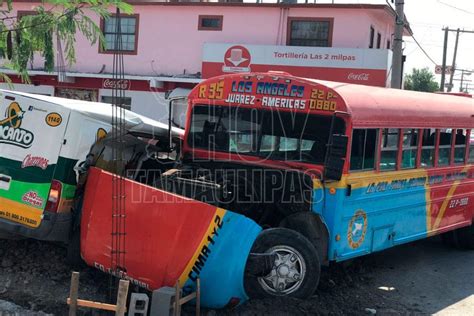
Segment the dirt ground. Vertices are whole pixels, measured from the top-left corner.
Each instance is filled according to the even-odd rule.
[[[334,264],[323,270],[320,286],[314,296],[307,300],[283,299],[252,300],[233,310],[205,310],[203,315],[259,315],[263,314],[280,315],[305,314],[336,315],[371,315],[422,315],[426,314],[453,315],[474,315],[474,252],[463,251],[447,248],[436,238],[397,247],[384,252],[363,257],[344,264]],[[55,245],[32,240],[12,241],[0,240],[0,315],[11,315],[15,310],[11,303],[19,305],[15,308],[23,308],[21,315],[63,315],[67,314],[66,298],[69,290],[70,270],[64,260],[65,250]],[[80,288],[80,298],[106,301],[109,294],[110,281],[109,277],[91,268],[85,268],[81,271]],[[97,315],[84,310],[83,315]]]

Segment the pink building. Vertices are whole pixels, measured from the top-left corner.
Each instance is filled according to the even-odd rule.
[[[121,17],[126,80],[120,83],[127,89],[127,102],[134,111],[160,120],[167,119],[167,97],[184,95],[203,78],[227,72],[244,71],[284,70],[293,74],[322,79],[382,86],[386,86],[390,74],[393,31],[395,12],[387,5],[335,4],[243,3],[135,1],[129,0],[134,6],[134,15]],[[110,102],[111,89],[116,83],[111,80],[115,22],[113,17],[105,21],[96,21],[101,26],[107,40],[106,51],[101,51],[98,44],[92,46],[80,35],[77,40],[77,63],[66,69],[65,76],[43,72],[41,58],[36,58],[32,66],[32,85],[15,84],[15,89],[22,91]],[[33,11],[38,1],[14,1],[14,9],[21,15]]]

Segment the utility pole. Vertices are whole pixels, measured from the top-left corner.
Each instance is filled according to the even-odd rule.
[[[403,33],[405,24],[404,15],[404,0],[395,0],[395,9],[396,13],[395,26],[394,38],[393,49],[392,72],[391,81],[391,87],[393,88],[400,89],[402,80],[402,51]]]
[[[452,70],[450,76],[449,86],[447,87],[447,91],[450,92],[451,92],[453,85],[453,79],[454,73],[456,69],[456,59],[458,46],[460,30],[459,27],[456,32],[456,38],[454,52],[453,60],[452,65]]]
[[[455,63],[456,61],[457,50],[459,38],[459,34],[462,33],[469,33],[474,34],[474,30],[467,30],[453,29],[449,29],[449,27],[446,27],[442,29],[445,33],[444,40],[443,54],[443,58],[442,71],[441,76],[440,91],[444,91],[445,84],[446,66],[446,59],[448,39],[448,32],[456,32],[456,38],[455,49],[453,58],[452,71],[449,84],[448,91],[449,92],[451,91],[454,72],[456,67]]]
[[[449,28],[447,27],[443,29],[445,31],[444,40],[443,52],[442,69],[440,87],[440,91],[444,92],[445,82],[446,61],[447,54],[448,36]]]
[[[463,83],[465,82],[464,77],[465,75],[470,76],[473,72],[469,70],[461,69],[461,73],[460,86],[459,91],[462,92],[463,92]],[[466,80],[466,90],[467,88],[468,82],[470,82],[473,80]]]

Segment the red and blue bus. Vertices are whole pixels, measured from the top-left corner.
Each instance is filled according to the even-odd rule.
[[[182,285],[191,287],[199,276],[204,290],[207,306],[223,306],[234,298],[277,296],[309,297],[318,285],[322,265],[342,261],[439,234],[449,243],[461,248],[474,249],[474,144],[472,134],[474,130],[474,104],[472,99],[449,96],[306,79],[279,72],[224,75],[205,80],[190,92],[186,127],[179,162],[145,189],[156,195],[175,194],[189,198],[192,203],[180,213],[180,207],[164,203],[130,204],[137,214],[147,212],[160,214],[140,220],[136,227],[128,226],[127,247],[144,249],[143,240],[147,230],[166,231],[149,251],[160,253],[158,262],[168,268],[166,275],[151,260],[146,266],[156,274],[152,275],[142,268],[127,267],[127,271],[133,278],[145,283],[154,278],[153,288],[171,284],[179,278]],[[89,201],[85,206],[82,227],[90,232],[93,226],[107,225],[105,215],[103,224],[95,224],[90,215],[99,216],[101,206]],[[87,262],[97,264],[92,251],[83,248]],[[171,214],[168,221],[162,221],[164,214]],[[95,232],[91,241],[100,238]],[[133,230],[140,231],[134,239]],[[90,192],[98,189],[91,184]],[[91,242],[89,248],[98,247]],[[171,244],[175,250],[166,249]]]

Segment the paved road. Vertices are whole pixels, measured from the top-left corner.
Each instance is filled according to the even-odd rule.
[[[347,263],[336,264],[324,270],[319,288],[313,297],[306,300],[299,300],[283,298],[264,300],[251,300],[232,312],[218,312],[218,315],[368,315],[375,313],[379,315],[450,315],[474,316],[474,251],[461,251],[447,247],[437,237],[393,248],[382,252],[359,258]]]
[[[398,247],[375,255],[372,257],[378,263],[373,276],[373,290],[386,292],[384,295],[394,301],[398,301],[405,306],[409,306],[423,313],[439,315],[474,315],[474,251],[462,251],[446,247],[436,238],[435,238]]]
[[[306,300],[286,299],[282,298],[250,301],[234,310],[213,311],[210,315],[365,315],[370,315],[366,309],[376,310],[377,315],[474,315],[474,251],[463,251],[447,248],[436,238],[405,245],[375,254],[357,259],[351,264],[337,264],[324,271],[319,289],[314,296]],[[67,314],[67,306],[65,300],[69,292],[70,269],[64,262],[65,251],[57,246],[32,240],[23,241],[0,241],[0,299],[16,303],[27,309],[40,310],[57,315]],[[93,269],[84,269],[81,273],[81,294],[84,298],[102,301],[108,292],[108,277]],[[0,316],[3,307],[0,303]]]

